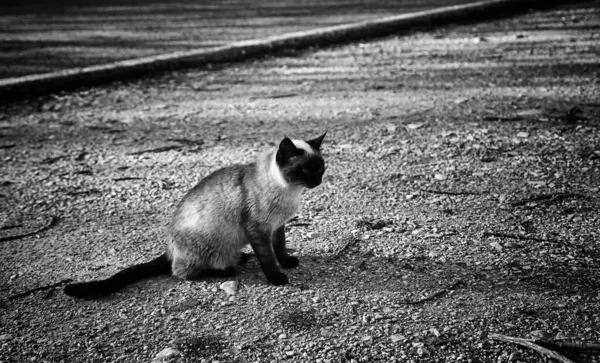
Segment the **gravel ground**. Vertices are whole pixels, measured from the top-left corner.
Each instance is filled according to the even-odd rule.
[[[475,0],[329,0],[325,1],[303,0],[185,0],[158,1],[154,0],[130,0],[126,1],[104,0],[68,1],[62,0],[4,0],[0,4],[0,78],[12,77],[67,69],[190,49],[220,46],[236,41],[266,37],[283,33],[373,19],[381,17],[473,2]]]
[[[547,362],[535,351],[489,338],[492,333],[599,344],[600,336],[600,261],[598,199],[600,188],[600,84],[599,80],[600,6],[599,0],[519,17],[326,49],[318,49],[219,68],[188,71],[2,106],[0,117],[0,237],[38,230],[56,216],[58,223],[32,236],[0,242],[0,362],[148,362],[169,347],[176,362]],[[255,258],[238,270],[236,295],[230,296],[220,288],[222,278],[187,282],[165,277],[142,282],[104,299],[74,300],[51,288],[16,295],[68,279],[79,281],[108,276],[124,267],[147,260],[162,252],[161,231],[179,198],[204,175],[224,165],[251,160],[257,152],[273,146],[285,135],[308,138],[329,129],[323,148],[329,166],[322,186],[307,193],[301,215],[288,227],[289,242],[302,264],[288,273],[290,284],[282,287],[267,286]],[[593,351],[561,351],[577,362],[600,362]]]

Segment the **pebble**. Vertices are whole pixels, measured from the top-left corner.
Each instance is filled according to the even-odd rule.
[[[390,336],[391,341],[395,343],[401,341],[405,340],[405,336],[404,336],[400,334],[395,334]]]
[[[520,352],[514,352],[510,354],[508,360],[509,362],[513,362],[518,361],[521,357],[519,353]]]
[[[235,295],[237,292],[238,287],[239,283],[236,281],[225,281],[227,282],[223,282],[219,287],[229,295]]]
[[[545,331],[541,330],[534,330],[529,333],[530,337],[536,339],[547,339],[551,338],[551,334]]]
[[[181,354],[182,353],[175,349],[171,348],[165,348],[155,356],[155,360],[160,361],[162,361],[170,359],[181,355]]]

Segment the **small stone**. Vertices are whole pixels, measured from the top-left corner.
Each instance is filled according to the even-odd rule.
[[[229,295],[235,295],[237,292],[238,287],[239,283],[236,281],[225,281],[227,282],[223,282],[219,287]]]
[[[391,341],[394,343],[405,340],[405,336],[404,336],[400,334],[395,334],[390,336]]]
[[[563,340],[567,339],[567,336],[561,332],[557,333],[554,339],[557,340]]]
[[[541,330],[535,330],[530,332],[530,337],[536,339],[547,339],[551,338],[551,334],[545,331]]]
[[[521,357],[519,353],[519,352],[514,351],[516,352],[511,353],[509,356],[508,360],[509,362],[513,362],[518,361]]]
[[[160,361],[168,360],[175,357],[182,355],[180,354],[182,353],[177,350],[172,348],[165,348],[155,356],[155,360]]]
[[[286,351],[285,354],[289,357],[293,356],[295,353],[294,351]]]
[[[287,339],[287,334],[283,333],[284,334],[280,334],[278,337],[279,340],[282,340]]]
[[[500,252],[504,249],[503,248],[500,244],[501,243],[495,242],[491,242],[490,245],[492,247],[499,252]]]

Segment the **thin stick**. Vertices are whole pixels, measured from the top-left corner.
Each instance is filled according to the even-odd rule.
[[[553,193],[551,194],[544,194],[535,196],[511,203],[512,206],[521,206],[526,204],[530,202],[539,202],[550,203],[556,201],[558,201],[569,198],[585,198],[585,196],[581,194],[573,193]]]
[[[532,342],[531,340],[527,339],[512,337],[493,333],[489,335],[489,339],[493,339],[511,343],[527,347],[536,351],[541,354],[545,355],[558,361],[562,363],[575,363],[575,362],[564,356],[556,352],[543,347]]]
[[[61,281],[54,284],[39,287],[26,291],[25,292],[13,295],[8,298],[9,300],[13,300],[18,298],[23,297],[38,291],[41,291],[49,289],[53,289],[57,287],[68,283],[72,281],[72,279],[66,279]]]
[[[434,194],[449,195],[480,195],[483,193],[478,192],[458,191],[442,191],[426,189],[421,189],[421,191]]]
[[[488,121],[523,121],[524,119],[523,117],[517,116],[485,116],[483,119],[483,120]]]
[[[286,226],[291,227],[304,227],[309,226],[312,224],[303,222],[299,222],[297,223],[291,223]]]
[[[591,343],[576,341],[555,341],[539,340],[535,340],[535,343],[549,348],[560,349],[583,350],[589,350],[600,351],[600,344],[595,343]]]
[[[501,233],[497,232],[485,232],[481,235],[484,237],[494,237],[507,238],[520,240],[525,241],[530,240],[528,241],[545,242],[558,243],[558,241],[549,239],[545,239],[533,237],[520,236],[518,235]]]
[[[196,140],[181,138],[170,138],[166,140],[172,142],[178,142],[183,144],[196,145],[200,145],[204,144],[204,141],[202,140]]]
[[[37,234],[48,229],[52,227],[57,223],[58,219],[57,217],[53,216],[52,216],[49,221],[46,225],[34,231],[16,235],[3,237],[0,238],[0,242],[3,242],[22,238]]]
[[[273,99],[286,98],[298,96],[298,94],[294,93],[290,93],[286,94],[276,94],[264,96],[260,96],[250,97],[249,100],[254,101],[252,100],[263,99]]]
[[[171,150],[177,150],[181,149],[181,147],[176,145],[172,145],[168,146],[165,146],[152,149],[149,149],[137,151],[129,153],[129,155],[140,155],[146,153],[156,153],[163,152]]]
[[[415,301],[405,300],[405,303],[408,304],[413,305],[420,304],[424,302],[432,300],[437,297],[444,295],[450,291],[450,290],[454,290],[458,285],[463,284],[463,283],[460,279],[453,284],[447,288],[442,289],[435,292],[425,297]]]
[[[117,177],[119,178],[114,178],[111,180],[116,181],[120,181],[135,180],[139,180],[144,178],[138,177]]]

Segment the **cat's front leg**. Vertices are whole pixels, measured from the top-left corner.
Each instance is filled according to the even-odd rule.
[[[281,266],[286,269],[298,267],[300,261],[296,257],[288,255],[287,250],[285,246],[285,235],[284,226],[281,226],[273,232],[272,240],[273,244],[273,248],[277,259]]]
[[[263,226],[255,225],[247,227],[248,238],[263,271],[268,281],[274,285],[283,285],[288,283],[288,279],[286,275],[281,272],[277,264],[276,256],[274,250],[271,239],[273,237],[269,226]]]

